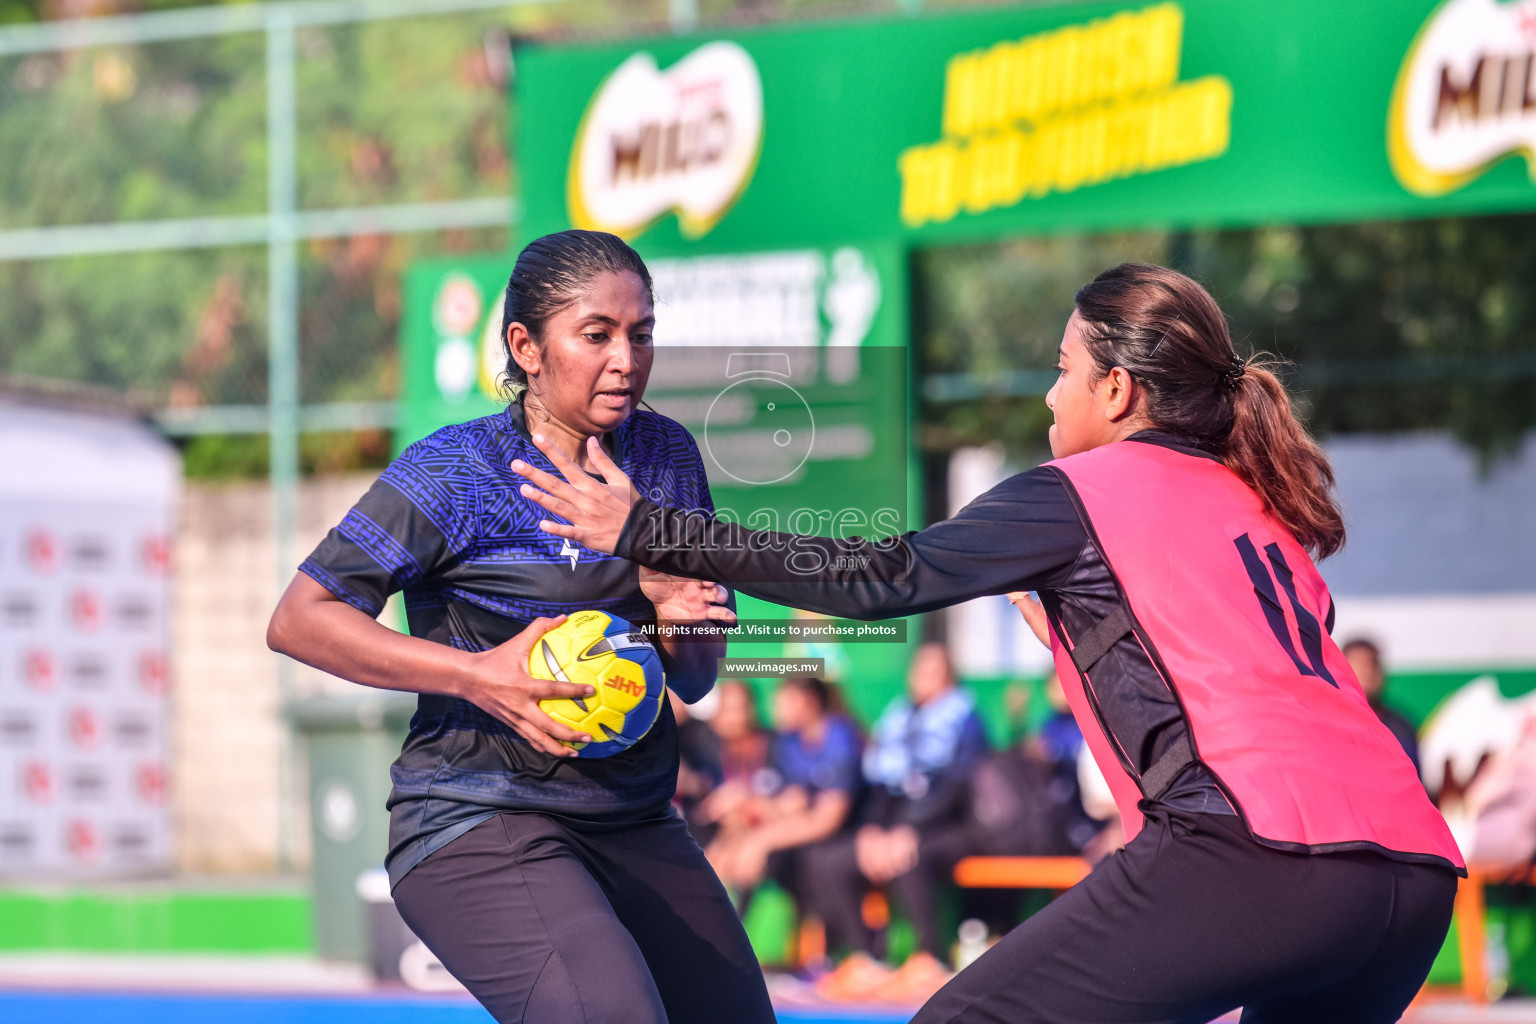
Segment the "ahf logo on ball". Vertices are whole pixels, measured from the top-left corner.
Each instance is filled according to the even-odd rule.
[[[575,227],[608,231],[627,238],[637,236],[668,211],[677,211],[682,234],[695,239],[710,231],[744,191],[756,167],[763,135],[763,96],[758,68],[746,51],[734,43],[719,41],[705,44],[663,72],[649,53],[635,53],[614,70],[596,92],[578,129],[568,171],[569,215]]]
[[[1393,91],[1388,124],[1388,150],[1392,168],[1400,183],[1411,192],[1429,197],[1445,194],[1470,183],[1507,155],[1524,154],[1532,177],[1536,181],[1536,36],[1536,0],[1512,3],[1495,0],[1447,0],[1425,22],[1404,60]]]

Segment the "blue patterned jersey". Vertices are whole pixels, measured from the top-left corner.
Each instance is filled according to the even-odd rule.
[[[402,590],[411,634],[468,651],[484,651],[511,638],[535,618],[596,608],[638,623],[654,619],[654,608],[639,590],[635,563],[592,551],[539,530],[539,520],[554,517],[517,491],[523,480],[509,469],[514,458],[557,473],[528,437],[520,404],[504,412],[440,430],[406,449],[299,568],[340,599],[376,617],[390,594]],[[667,704],[649,734],[626,751],[605,759],[561,759],[537,751],[505,725],[463,699],[422,694],[400,757],[392,767],[390,847],[386,862],[393,883],[429,854],[493,814],[504,810],[541,811],[595,826],[664,815],[675,788],[678,757],[675,723]],[[639,409],[612,434],[614,459],[641,493],[672,506],[714,511],[702,462],[692,437],[676,421]]]

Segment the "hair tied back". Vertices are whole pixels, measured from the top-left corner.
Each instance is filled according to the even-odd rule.
[[[1228,367],[1221,375],[1221,383],[1227,390],[1236,391],[1245,373],[1246,363],[1242,357],[1234,356]]]

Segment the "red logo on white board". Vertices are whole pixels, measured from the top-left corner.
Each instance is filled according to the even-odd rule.
[[[170,538],[166,534],[153,533],[145,536],[141,544],[141,559],[144,569],[151,575],[159,577],[170,576],[172,565],[172,548]]]
[[[22,788],[28,799],[37,804],[46,804],[52,801],[55,789],[53,773],[48,763],[40,760],[29,760],[22,765],[21,780]]]
[[[40,648],[34,648],[27,651],[24,660],[23,671],[27,684],[34,690],[40,692],[49,692],[56,686],[58,678],[58,669],[57,662],[51,652]]]
[[[29,531],[26,540],[26,556],[29,564],[34,571],[40,574],[51,574],[59,565],[59,548],[57,540],[54,535],[45,529],[38,528]]]
[[[75,819],[66,824],[65,843],[70,854],[77,860],[85,862],[95,861],[99,855],[101,843],[98,830],[92,822],[80,819]]]
[[[102,729],[100,717],[92,709],[85,707],[76,707],[70,711],[68,719],[68,733],[73,744],[78,748],[84,750],[93,750],[99,746],[102,738]]]
[[[146,761],[139,764],[135,773],[135,787],[142,801],[147,804],[160,805],[165,802],[167,791],[167,774],[163,764],[156,761]]]
[[[169,691],[169,676],[166,656],[158,650],[143,651],[138,658],[138,681],[144,692],[161,696]]]
[[[70,604],[70,616],[76,627],[83,632],[94,632],[100,628],[104,620],[104,606],[100,595],[88,588],[79,588],[72,594]]]

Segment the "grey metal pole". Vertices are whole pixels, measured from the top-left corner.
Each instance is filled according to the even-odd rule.
[[[281,593],[292,571],[298,483],[299,329],[299,282],[296,219],[296,146],[295,29],[292,13],[280,5],[268,8],[266,43],[268,163],[268,283],[269,353],[268,357],[269,465],[277,593]],[[292,736],[280,709],[276,852],[278,870],[291,869],[291,834],[288,809],[292,782]],[[294,688],[294,667],[288,659],[276,656],[278,700],[285,708]]]
[[[673,32],[680,34],[685,34],[693,31],[697,28],[699,15],[698,0],[669,0],[668,5],[669,24]]]

